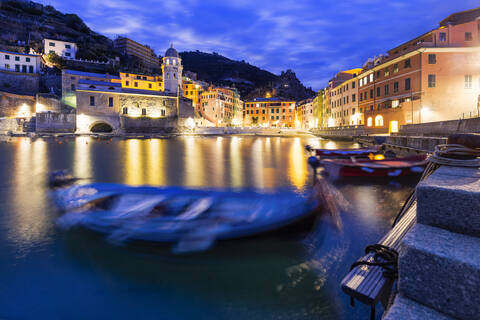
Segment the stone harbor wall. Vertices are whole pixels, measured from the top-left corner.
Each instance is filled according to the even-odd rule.
[[[0,91],[0,117],[11,117],[30,118],[35,112],[35,96],[14,94]]]
[[[480,118],[472,118],[470,119],[464,119],[445,121],[416,124],[403,125],[400,129],[399,135],[420,136],[436,136],[445,137],[451,134],[462,133],[476,133],[480,132]]]
[[[17,94],[30,95],[34,95],[39,92],[40,84],[40,74],[31,74],[15,72],[4,71],[0,71],[0,91],[2,91]]]
[[[25,119],[19,118],[1,118],[0,116],[0,134],[16,133],[20,133],[23,132],[23,125],[25,121]]]
[[[174,118],[156,118],[158,119],[143,117],[136,118],[126,117],[120,117],[120,126],[123,132],[127,133],[172,133],[178,131],[176,122]]]
[[[40,93],[36,95],[36,100],[37,104],[36,112],[48,112],[48,111],[56,113],[74,113],[75,109],[63,103],[62,99],[58,96],[54,94],[50,93],[44,94],[46,93]]]
[[[122,94],[119,97],[120,110],[123,115],[123,109],[127,108],[128,116],[137,117],[145,116],[155,118],[176,118],[177,102],[176,97],[157,96],[145,95],[140,95]]]
[[[68,114],[66,113],[46,112],[36,113],[36,133],[71,133],[75,132],[76,128],[76,113],[70,113]]]

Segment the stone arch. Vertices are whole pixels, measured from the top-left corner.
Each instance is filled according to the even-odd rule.
[[[89,127],[89,132],[94,133],[112,133],[114,130],[114,126],[113,126],[109,123],[106,121],[94,121]]]

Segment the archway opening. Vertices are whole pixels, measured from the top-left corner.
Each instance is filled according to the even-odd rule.
[[[93,133],[111,133],[113,130],[112,126],[104,122],[100,122],[93,125],[90,130]]]

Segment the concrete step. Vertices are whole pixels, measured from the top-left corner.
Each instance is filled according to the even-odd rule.
[[[417,214],[417,221],[420,223],[442,228],[459,233],[480,237],[480,170],[476,168],[460,168],[456,167],[442,166],[428,178],[417,185],[417,197],[418,201]]]
[[[386,314],[381,318],[384,320],[407,320],[405,319],[414,320],[452,320],[454,319],[437,311],[420,304],[412,300],[407,298],[400,295],[397,295],[394,302]]]
[[[477,319],[480,314],[480,238],[473,237],[452,232],[446,230],[417,223],[402,242],[399,260],[399,278],[398,287],[401,294],[422,304],[443,313],[459,319]]]

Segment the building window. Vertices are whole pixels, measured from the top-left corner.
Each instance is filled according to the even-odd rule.
[[[122,114],[127,115],[128,113],[128,108],[126,107],[125,106],[122,110]]]
[[[373,82],[374,78],[373,72],[372,74],[370,74],[369,78],[371,79],[368,81]]]
[[[49,50],[49,54],[50,53],[52,54],[56,52],[53,50]]]
[[[67,49],[71,49],[71,45],[69,44],[65,44],[65,48]]]
[[[113,107],[114,101],[113,102],[113,97],[109,97],[109,107]]]
[[[472,87],[472,75],[465,75],[465,88],[467,89],[471,89]]]
[[[392,103],[392,108],[397,108],[399,105],[399,100],[393,100]]]
[[[429,54],[428,57],[428,63],[431,64],[436,64],[436,54]]]
[[[408,91],[406,90],[411,90],[411,80],[412,79],[409,78],[405,79],[405,90]]]
[[[71,90],[74,91],[75,91],[75,84],[71,84]]]
[[[16,56],[15,57],[15,61],[20,61],[20,57]]]
[[[473,40],[472,33],[470,32],[465,32],[465,41],[471,41]]]
[[[381,87],[377,87],[377,97],[380,97],[381,95]]]
[[[393,89],[393,90],[395,93],[398,92],[399,88],[399,83],[398,82],[394,82]]]
[[[394,64],[393,68],[393,72],[396,73],[400,70],[399,69],[398,64]]]
[[[368,127],[372,127],[373,123],[373,121],[372,117],[368,117],[367,121],[367,125]]]
[[[90,106],[95,106],[95,97],[94,96],[90,96]]]
[[[71,55],[71,53],[67,52],[66,51],[65,56],[70,57]]]
[[[10,69],[10,65],[9,64],[5,64],[5,69],[8,70]]]
[[[379,115],[378,114],[375,118],[375,126],[378,127],[382,127],[384,125],[383,120],[383,116]]]
[[[10,60],[10,56],[9,55],[5,55],[5,60]]]
[[[389,76],[390,73],[389,68],[386,68],[384,71],[384,75],[385,77]]]
[[[29,73],[34,73],[34,69],[33,66],[29,66]]]
[[[352,82],[352,89],[354,89],[356,85],[356,83],[354,82]]]
[[[384,90],[384,94],[387,95],[389,94],[389,85],[385,85]]]
[[[152,84],[147,85],[149,86],[149,89],[152,89]]]
[[[411,61],[410,59],[406,59],[404,63],[404,68],[410,68],[411,66]]]
[[[441,42],[445,42],[446,40],[446,33],[444,32],[440,32],[439,35],[439,41]]]
[[[53,42],[49,42],[49,46],[54,47],[55,47],[55,43]]]
[[[26,59],[26,62],[30,62],[30,58],[28,56]]]
[[[435,88],[436,84],[436,75],[431,74],[429,75],[428,76],[428,87],[431,88]]]
[[[166,115],[166,110],[165,109],[161,109],[161,116],[165,117]]]
[[[145,108],[142,108],[142,116],[146,116],[147,113]]]
[[[354,94],[352,94],[352,102],[355,102],[356,100],[356,95]]]
[[[134,82],[134,87],[138,87],[138,82]]]
[[[128,80],[127,82],[126,80],[126,86],[129,86],[130,85]]]
[[[147,77],[145,76],[143,76],[143,80],[147,80]]]
[[[370,98],[373,99],[374,97],[374,91],[372,88],[370,91]]]

